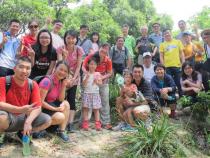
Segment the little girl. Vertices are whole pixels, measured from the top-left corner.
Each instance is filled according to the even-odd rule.
[[[102,106],[101,103],[101,99],[99,93],[99,85],[101,85],[102,84],[101,75],[99,72],[95,72],[96,66],[97,68],[97,63],[95,58],[91,58],[88,62],[88,73],[84,76],[82,84],[83,84],[84,89],[83,100],[82,98],[83,104],[83,118],[82,127],[84,130],[88,130],[89,126],[88,117],[88,113],[89,109],[93,109],[95,118],[95,129],[97,130],[101,130],[101,124],[99,116],[99,110]]]

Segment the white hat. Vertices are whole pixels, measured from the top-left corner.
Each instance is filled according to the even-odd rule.
[[[151,57],[152,56],[150,52],[144,52],[143,55],[143,57],[150,56]]]

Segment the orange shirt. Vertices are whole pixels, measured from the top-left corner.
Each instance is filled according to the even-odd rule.
[[[196,62],[200,62],[204,60],[204,55],[203,51],[204,53],[204,49],[201,43],[196,41],[192,42],[195,44],[198,51],[202,53],[203,54],[200,54],[196,53],[195,56],[195,60]]]
[[[189,44],[185,45],[184,44],[184,49],[183,50],[185,57],[185,59],[193,56],[194,54],[193,46],[194,48],[195,46],[194,44],[194,47],[192,43]]]

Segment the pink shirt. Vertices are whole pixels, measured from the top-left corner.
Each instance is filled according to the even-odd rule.
[[[76,70],[77,66],[77,62],[79,60],[77,60],[78,58],[83,56],[84,52],[82,48],[80,46],[76,46],[75,45],[74,50],[73,52],[69,52],[67,57],[66,61],[68,64],[71,72],[74,74]],[[62,54],[62,48],[63,48],[65,47],[60,47],[57,49],[57,52],[58,54]]]
[[[52,84],[50,79],[46,77],[39,83],[39,87],[49,91],[50,90],[49,94],[48,92],[46,97],[45,100],[45,101],[51,103],[49,102],[53,102],[59,99],[59,97],[61,90],[62,83],[58,80],[52,75],[50,75],[51,78],[53,82],[53,86],[51,90],[50,91],[51,84]]]

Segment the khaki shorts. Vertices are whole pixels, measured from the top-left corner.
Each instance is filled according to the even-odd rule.
[[[11,113],[4,111],[0,111],[0,115],[6,115],[8,119],[9,125],[8,129],[5,130],[5,132],[15,132],[21,130],[23,130],[24,124],[26,119],[26,115],[25,114],[15,115]],[[40,113],[33,122],[32,124],[32,128],[40,126],[50,121],[51,117],[49,115],[42,113]]]

